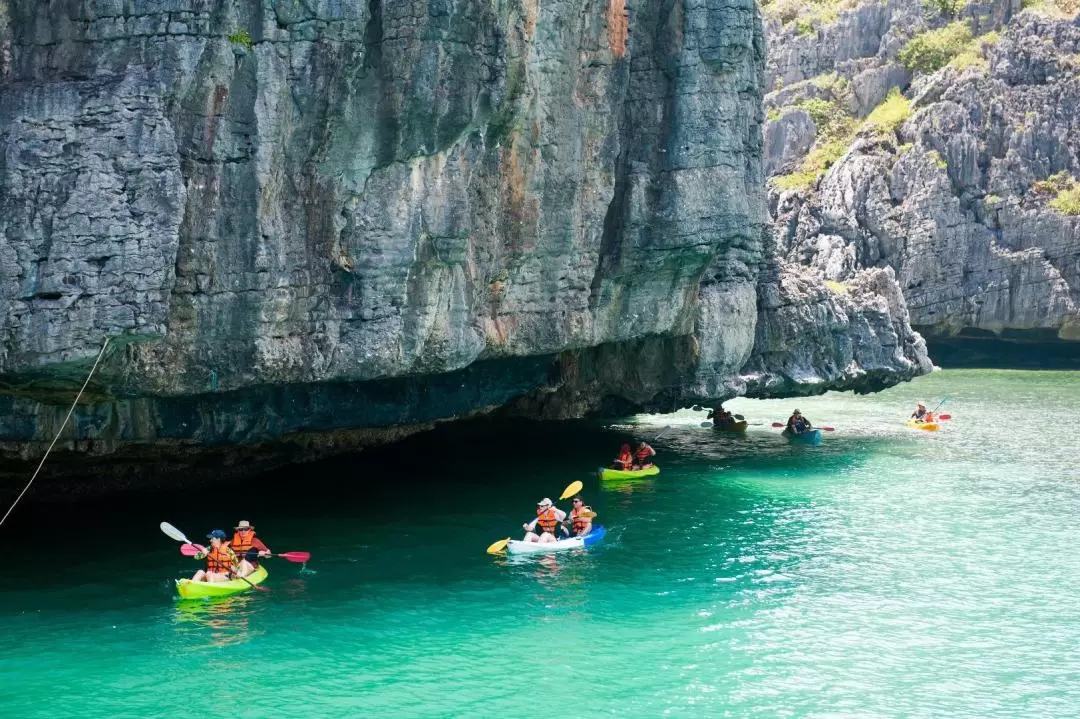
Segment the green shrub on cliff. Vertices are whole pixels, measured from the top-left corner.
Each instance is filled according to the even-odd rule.
[[[1080,182],[1064,171],[1048,177],[1045,181],[1035,182],[1034,189],[1041,194],[1055,193],[1054,197],[1048,203],[1049,207],[1064,215],[1073,216],[1080,215]]]
[[[251,35],[245,29],[240,29],[227,36],[228,41],[232,43],[243,47],[249,50],[253,48],[253,41]]]
[[[905,67],[914,72],[933,72],[943,67],[967,48],[972,39],[972,32],[964,21],[956,21],[942,28],[921,33],[912,38],[900,51],[898,58]]]
[[[889,91],[888,95],[869,115],[864,122],[864,128],[872,131],[875,135],[888,136],[895,134],[896,130],[910,117],[912,112],[910,102],[903,95],[898,88],[894,87]]]

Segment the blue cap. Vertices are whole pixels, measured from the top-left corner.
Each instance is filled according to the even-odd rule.
[[[220,529],[215,529],[206,536],[209,538],[217,538],[223,540],[227,539],[225,532]]]

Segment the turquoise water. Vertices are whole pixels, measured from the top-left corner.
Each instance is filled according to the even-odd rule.
[[[733,401],[728,407],[766,425],[798,406],[817,424],[836,427],[819,448],[791,446],[768,426],[754,426],[744,439],[699,428],[705,412],[635,418],[635,425],[481,426],[451,428],[386,451],[305,466],[257,482],[160,494],[21,507],[3,532],[10,568],[0,579],[0,715],[13,717],[206,715],[226,711],[232,716],[507,716],[533,712],[546,700],[554,711],[631,716],[1074,717],[1080,714],[1080,482],[1073,456],[1080,373],[946,371],[872,397],[837,395],[793,401]],[[252,519],[271,548],[313,552],[308,568],[271,559],[268,592],[195,603],[174,601],[171,580],[195,568],[156,527],[165,519],[194,537],[242,518]],[[517,530],[541,496],[555,497],[574,478],[586,481],[586,496],[612,533],[594,550],[539,558],[490,557],[484,547]],[[648,480],[600,485],[591,469],[614,454],[624,437],[656,437],[663,474]],[[908,429],[901,422],[917,399],[936,400],[947,391],[952,419],[937,435]]]

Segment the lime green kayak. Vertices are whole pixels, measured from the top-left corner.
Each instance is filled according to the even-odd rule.
[[[223,597],[250,589],[252,585],[257,585],[264,581],[268,575],[267,570],[260,564],[253,572],[244,579],[235,579],[223,582],[197,582],[186,578],[176,580],[177,591],[182,599],[189,599]]]
[[[638,470],[620,470],[602,467],[599,469],[600,479],[605,480],[630,479],[650,476],[660,474],[659,466],[654,465]]]

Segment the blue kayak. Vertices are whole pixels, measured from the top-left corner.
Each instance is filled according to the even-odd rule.
[[[822,431],[819,429],[811,429],[799,434],[794,434],[785,430],[782,434],[788,438],[793,443],[804,444],[814,446],[822,444]]]

